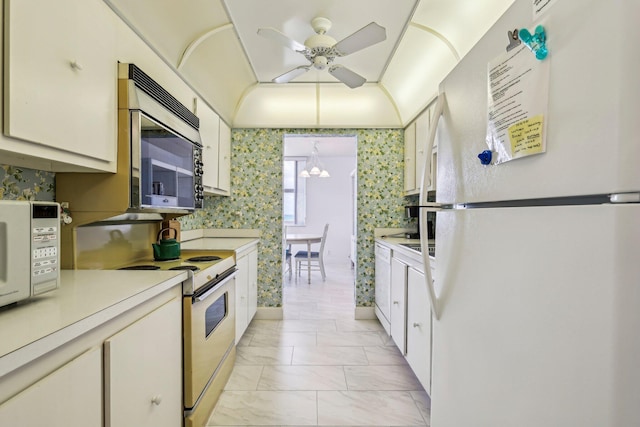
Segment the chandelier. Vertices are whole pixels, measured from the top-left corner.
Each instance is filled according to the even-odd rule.
[[[322,164],[319,159],[318,153],[317,142],[314,142],[314,147],[310,157],[308,158],[307,163],[305,168],[301,171],[299,176],[304,178],[308,178],[312,176],[316,176],[320,178],[325,178],[330,177],[329,173]]]

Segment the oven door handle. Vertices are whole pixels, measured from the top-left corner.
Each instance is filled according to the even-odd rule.
[[[225,277],[225,278],[218,283],[217,283],[210,289],[206,292],[194,298],[194,302],[201,302],[205,300],[219,289],[219,287],[223,285],[227,282],[235,278],[237,271],[234,271],[234,272]]]

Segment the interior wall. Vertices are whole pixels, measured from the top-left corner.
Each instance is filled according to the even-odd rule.
[[[227,197],[206,196],[204,209],[179,219],[184,230],[203,228],[258,229],[261,233],[258,258],[258,307],[282,307],[282,176],[283,136],[289,134],[356,135],[358,148],[357,158],[358,182],[357,220],[358,225],[355,297],[357,307],[370,307],[374,305],[375,259],[375,228],[403,228],[408,226],[403,211],[408,199],[403,196],[404,145],[403,129],[233,129],[231,149],[231,195]]]
[[[350,240],[353,219],[352,211],[351,174],[356,167],[356,157],[321,157],[320,160],[331,176],[327,178],[310,177],[306,181],[307,200],[306,209],[306,223],[304,227],[296,227],[290,226],[290,231],[297,233],[321,233],[328,222],[329,226],[324,254],[326,263],[342,263],[349,264]],[[292,247],[292,251],[295,255],[297,250],[306,250],[306,245]]]
[[[0,164],[0,200],[24,200],[55,201],[55,173],[8,165]]]

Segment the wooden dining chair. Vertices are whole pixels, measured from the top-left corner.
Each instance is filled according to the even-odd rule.
[[[326,278],[323,258],[324,248],[329,226],[328,222],[324,228],[319,250],[317,252],[311,251],[309,257],[307,251],[298,251],[295,255],[296,268],[299,276],[300,276],[301,267],[307,267],[308,263],[311,269],[311,270],[320,271],[322,276],[323,282]]]

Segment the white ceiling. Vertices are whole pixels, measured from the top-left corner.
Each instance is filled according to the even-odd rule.
[[[103,0],[174,68],[227,123],[234,127],[297,128],[403,128],[420,113],[437,94],[438,84],[514,0],[145,0]],[[366,77],[367,83],[356,89],[349,89],[325,71],[313,70],[285,84],[272,84],[271,79],[297,66],[308,64],[303,56],[256,34],[260,27],[272,27],[301,43],[313,33],[310,22],[315,16],[324,16],[333,22],[328,34],[338,41],[373,21],[386,28],[387,40],[334,61]]]
[[[307,38],[315,34],[311,24],[312,19],[319,16],[327,18],[333,23],[327,33],[338,42],[373,21],[384,27],[386,31],[386,40],[344,57],[336,59],[335,63],[345,66],[366,78],[368,82],[378,83],[388,63],[408,24],[418,0],[396,0],[392,1],[364,0],[337,1],[331,0],[302,1],[298,0],[223,0],[224,3],[259,82],[270,83],[272,79],[298,66],[310,64],[303,55],[276,43],[257,34],[257,29],[271,27],[283,33],[293,40],[304,43]],[[336,79],[327,72],[312,70],[293,80],[297,82],[323,82],[336,83]],[[256,10],[265,10],[267,13],[255,13]]]

